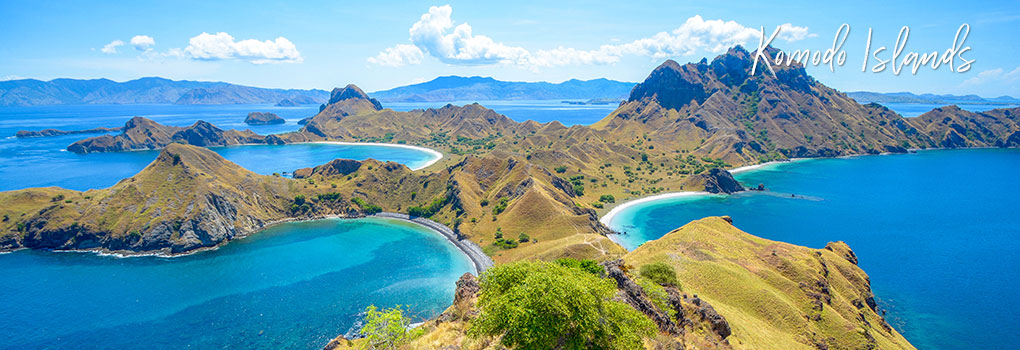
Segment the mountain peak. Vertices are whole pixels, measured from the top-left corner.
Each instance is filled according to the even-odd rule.
[[[327,104],[328,105],[334,104],[344,100],[359,99],[367,100],[371,102],[376,110],[381,110],[382,108],[381,104],[376,100],[370,97],[362,90],[354,84],[349,84],[342,89],[338,88],[334,88],[331,93],[331,96]]]

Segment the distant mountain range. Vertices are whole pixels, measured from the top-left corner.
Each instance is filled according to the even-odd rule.
[[[574,79],[560,83],[538,82],[513,82],[496,80],[490,77],[478,77],[442,76],[427,82],[375,92],[371,95],[383,102],[436,102],[459,101],[512,100],[541,100],[596,99],[606,98],[611,99],[626,99],[635,83],[615,81],[602,78],[585,81]]]
[[[941,104],[945,105],[954,104],[1001,104],[1005,105],[1020,104],[1020,99],[1005,95],[993,98],[986,98],[975,95],[957,95],[915,94],[907,92],[883,93],[860,91],[846,93],[853,99],[862,104],[874,102],[879,103],[908,103],[931,104]]]
[[[211,104],[274,104],[278,106],[290,106],[325,103],[331,95],[327,90],[273,89],[238,85],[222,82],[179,81],[156,77],[147,77],[118,83],[108,79],[57,79],[46,81],[31,79],[0,81],[0,106],[67,105],[94,104],[177,104],[188,105]],[[500,81],[490,77],[442,76],[427,82],[398,87],[373,93],[374,97],[383,102],[434,102],[512,100],[579,100],[616,102],[627,98],[636,84],[605,79],[582,80],[572,79],[561,83]],[[918,94],[906,92],[886,93],[855,91],[846,94],[861,104],[873,102],[883,103],[962,104],[995,104],[1007,105],[1020,104],[1020,99],[1009,96],[986,98],[975,95],[952,95]]]
[[[322,90],[274,89],[252,87],[219,82],[178,81],[155,77],[149,77],[123,82],[117,82],[107,79],[80,80],[76,79],[57,79],[46,81],[31,79],[0,81],[0,106],[14,106],[82,104],[275,104],[285,100],[320,103],[325,102],[329,96],[329,92]]]

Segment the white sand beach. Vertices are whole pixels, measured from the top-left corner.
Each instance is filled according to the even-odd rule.
[[[705,192],[695,192],[675,192],[659,194],[651,196],[636,199],[622,203],[612,209],[600,219],[603,224],[609,226],[609,223],[612,221],[613,217],[627,208],[637,204],[664,199],[697,196],[711,195],[711,193]]]

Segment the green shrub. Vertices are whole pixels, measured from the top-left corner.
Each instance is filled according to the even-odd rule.
[[[675,271],[670,265],[660,262],[643,265],[640,267],[639,272],[640,275],[660,285],[668,285],[678,287],[680,287]]]
[[[492,211],[493,215],[497,215],[503,212],[506,208],[508,204],[508,198],[504,197],[500,198],[498,203],[494,206]]]
[[[560,258],[555,261],[555,263],[561,266],[578,269],[595,275],[602,276],[604,275],[604,270],[596,261],[589,259],[578,260],[573,258]]]
[[[592,205],[592,207],[600,209],[604,208],[603,204],[599,202],[594,202],[590,204]]]
[[[363,328],[361,329],[360,333],[365,336],[366,341],[362,345],[362,349],[397,349],[424,333],[423,329],[419,328],[410,329],[411,318],[404,316],[402,308],[399,305],[394,308],[379,310],[376,306],[372,305],[366,308]]]
[[[318,201],[336,202],[341,200],[342,198],[340,194],[335,192],[330,193],[320,194],[317,197]]]
[[[471,325],[469,334],[475,336],[484,335],[498,337],[504,346],[520,349],[581,349],[585,348],[604,349],[629,349],[642,348],[642,339],[655,334],[655,326],[650,320],[627,304],[611,300],[616,294],[616,287],[613,281],[574,269],[544,262],[516,262],[491,268],[482,275],[478,303],[481,312]]]
[[[584,186],[582,185],[574,185],[573,188],[574,191],[577,196],[583,196],[584,194]]]
[[[559,166],[554,168],[554,170],[558,173],[564,173],[567,169],[567,167],[565,166]]]
[[[528,242],[530,240],[530,236],[523,232],[519,234],[518,241],[522,243]]]
[[[498,247],[504,249],[511,249],[516,248],[520,245],[519,244],[516,240],[512,239],[497,238],[493,244]]]
[[[375,214],[382,212],[382,208],[376,205],[368,203],[363,199],[355,197],[350,200],[355,203],[361,210],[361,211],[367,215]]]
[[[614,196],[610,194],[608,194],[600,196],[599,200],[600,202],[609,203],[615,203],[615,198]]]

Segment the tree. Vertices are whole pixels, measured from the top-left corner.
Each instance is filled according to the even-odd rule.
[[[502,336],[501,341],[505,346],[521,349],[633,349],[642,347],[642,338],[654,334],[656,326],[647,318],[627,304],[611,300],[616,294],[615,282],[580,270],[545,262],[530,262],[522,261],[495,267],[486,271],[481,279],[478,303],[481,311],[477,319],[473,322],[469,333],[475,335]]]
[[[366,308],[366,315],[364,319],[364,327],[360,330],[361,334],[365,336],[366,340],[363,344],[363,348],[368,349],[396,349],[414,339],[422,333],[422,329],[408,329],[411,323],[411,319],[403,315],[403,310],[399,305],[393,308],[379,310],[376,306],[372,305]]]

